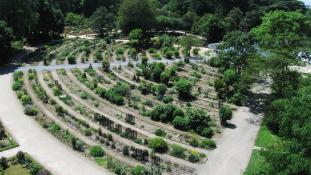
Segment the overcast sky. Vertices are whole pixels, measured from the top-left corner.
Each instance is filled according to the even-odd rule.
[[[311,6],[311,0],[300,0],[304,2],[305,2],[306,5]]]

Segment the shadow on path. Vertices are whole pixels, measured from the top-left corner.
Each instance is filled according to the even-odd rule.
[[[2,66],[0,68],[0,75],[8,74],[13,72],[17,69],[18,69],[19,66],[12,64],[4,66]]]

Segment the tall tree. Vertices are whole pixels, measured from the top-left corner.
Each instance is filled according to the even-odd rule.
[[[252,31],[255,35],[261,42],[265,46],[281,48],[282,47],[292,47],[295,43],[301,39],[304,33],[307,28],[307,23],[311,20],[306,18],[302,13],[298,12],[292,12],[278,11],[279,10],[267,13],[262,19],[263,21],[261,25],[253,29]]]
[[[59,35],[63,32],[64,28],[64,18],[62,13],[60,9],[56,9],[56,8],[52,6],[51,2],[48,0],[38,0],[38,15],[39,13],[38,25],[37,23],[35,34],[33,39],[36,40],[47,40]]]
[[[108,11],[107,8],[103,7],[100,7],[95,11],[91,17],[91,27],[92,27],[94,31],[98,32],[100,35],[104,35],[108,33],[108,32],[112,30],[115,25],[115,19],[114,14]]]
[[[154,8],[150,2],[149,0],[124,0],[121,4],[118,14],[118,23],[119,27],[123,30],[124,33],[129,33],[131,30],[136,29],[141,29],[144,31],[148,30],[154,27],[155,21],[155,17]]]
[[[195,25],[193,29],[194,32],[200,34],[205,37],[206,37],[207,41],[212,42],[216,42],[221,41],[225,33],[225,23],[222,17],[217,15],[212,14],[208,14],[204,16],[195,24]]]
[[[3,64],[8,63],[9,59],[9,57],[11,54],[11,42],[13,38],[12,29],[7,26],[6,22],[2,21],[0,21],[0,56],[1,54],[0,64]]]

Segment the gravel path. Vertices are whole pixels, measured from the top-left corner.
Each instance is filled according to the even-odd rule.
[[[220,137],[216,141],[217,145],[217,149],[210,152],[208,156],[208,161],[205,165],[198,167],[198,171],[199,175],[239,175],[243,173],[247,166],[251,156],[253,149],[257,133],[261,124],[255,124],[262,116],[253,114],[249,109],[250,108],[242,107],[235,111],[233,118],[229,123],[233,124],[234,127],[224,129]]]
[[[11,74],[5,74],[0,76],[1,91],[0,92],[0,116],[3,123],[8,130],[20,145],[19,149],[30,154],[35,159],[41,163],[41,164],[55,175],[85,175],[91,173],[93,175],[101,175],[110,174],[108,171],[98,166],[94,163],[81,155],[75,152],[55,138],[41,127],[35,120],[28,116],[24,115],[23,109],[14,93],[11,89]]]

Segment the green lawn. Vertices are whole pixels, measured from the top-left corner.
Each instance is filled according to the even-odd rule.
[[[254,150],[252,154],[251,159],[245,172],[244,171],[244,175],[255,174],[255,172],[259,172],[265,165],[266,167],[265,162],[265,158],[260,155],[260,151],[258,150]]]
[[[280,138],[272,133],[271,132],[263,123],[262,125],[259,132],[257,136],[255,145],[259,147],[262,147],[267,148],[272,146],[276,144],[280,139]]]
[[[263,123],[257,136],[255,144],[258,147],[267,148],[272,146],[278,143],[281,139],[281,138],[273,134],[267,127],[264,123]],[[258,172],[266,166],[264,157],[261,156],[259,150],[253,150],[253,152],[251,158],[251,159],[245,172],[244,171],[244,175],[253,174],[255,174],[255,172]]]
[[[26,167],[25,169],[22,165],[14,165],[10,166],[7,170],[6,168],[4,175],[32,175],[27,171]]]

